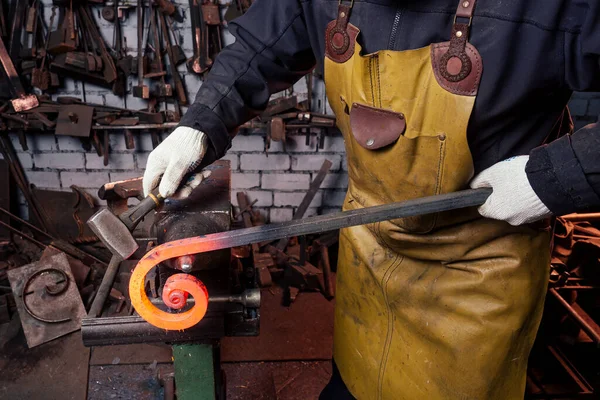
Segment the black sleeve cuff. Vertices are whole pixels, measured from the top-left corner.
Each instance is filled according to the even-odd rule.
[[[210,143],[202,163],[202,166],[208,165],[224,156],[227,151],[231,146],[231,140],[233,135],[230,135],[224,123],[217,114],[204,105],[197,103],[193,103],[188,109],[181,119],[179,126],[183,126],[195,129],[204,132],[207,136]]]
[[[565,136],[547,145],[539,147],[531,152],[529,161],[526,167],[528,179],[533,189],[544,204],[556,215],[563,215],[575,212],[586,212],[600,204],[600,199],[589,183],[576,155],[573,149],[570,136]]]

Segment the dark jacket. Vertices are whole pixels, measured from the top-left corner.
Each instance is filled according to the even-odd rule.
[[[469,125],[468,135],[477,173],[509,156],[531,154],[527,170],[530,182],[542,201],[556,214],[589,210],[600,206],[600,125],[592,125],[572,135],[543,146],[565,107],[573,91],[600,91],[600,0],[478,0],[469,41],[479,49],[484,65],[480,89]],[[322,69],[324,54],[324,34],[326,26],[336,15],[339,0],[257,0],[246,14],[229,25],[237,41],[222,51],[194,101],[180,124],[206,132],[212,144],[209,157],[216,158],[223,156],[237,127],[264,109],[271,94],[289,87],[314,67]],[[358,39],[367,53],[384,49],[401,50],[414,49],[449,40],[458,0],[355,0],[350,21],[362,31]]]

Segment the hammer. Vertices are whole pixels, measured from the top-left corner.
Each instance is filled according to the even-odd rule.
[[[129,209],[118,216],[115,215],[107,209],[100,210],[91,217],[87,222],[91,229],[100,239],[111,252],[113,255],[101,283],[90,309],[88,317],[95,318],[100,316],[104,304],[110,291],[121,261],[130,257],[139,247],[139,246],[133,237],[132,232],[143,218],[163,202],[163,197],[158,193],[158,189],[157,188],[137,205]]]
[[[87,222],[92,231],[96,234],[113,255],[118,256],[122,261],[128,258],[140,247],[133,237],[132,232],[142,219],[164,201],[163,197],[159,194],[157,188],[137,205],[129,209],[118,216],[115,215],[107,209],[103,209],[94,214]]]

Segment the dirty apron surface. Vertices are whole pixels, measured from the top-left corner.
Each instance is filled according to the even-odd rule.
[[[540,321],[549,272],[550,229],[530,226],[512,227],[508,223],[481,218],[474,208],[446,213],[402,219],[344,229],[341,233],[337,283],[334,341],[334,359],[350,392],[359,399],[522,399],[525,387],[527,359]],[[466,133],[482,72],[482,64],[478,51],[467,41],[474,2],[461,1],[449,42],[409,51],[384,51],[362,55],[358,28],[348,23],[351,5],[340,4],[337,19],[327,27],[325,73],[327,94],[345,139],[349,173],[349,187],[343,208],[349,210],[465,189],[474,173]]]

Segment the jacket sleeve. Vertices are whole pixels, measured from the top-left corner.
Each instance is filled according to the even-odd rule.
[[[311,48],[300,0],[256,0],[245,14],[229,24],[230,31],[236,39],[234,43],[224,48],[216,58],[193,103],[182,118],[179,125],[193,128],[205,132],[211,143],[203,164],[212,162],[222,157],[231,145],[231,139],[235,134],[237,127],[251,119],[265,109],[271,94],[275,93],[290,87],[313,68],[315,64],[315,58]]]
[[[547,145],[536,148],[530,154],[530,159],[526,169],[529,180],[535,192],[549,209],[556,215],[562,215],[574,212],[600,211],[600,124],[591,124],[579,130],[572,135],[563,137]],[[565,33],[565,82],[572,91],[600,91],[600,3],[595,1],[588,1],[584,21],[578,33]]]

